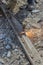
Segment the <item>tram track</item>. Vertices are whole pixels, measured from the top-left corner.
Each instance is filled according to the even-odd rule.
[[[4,8],[3,8],[2,4],[0,7],[1,7],[2,10],[4,14],[4,15],[11,26],[14,32],[14,31],[18,39],[19,39],[20,43],[21,44],[28,58],[28,59],[32,65],[43,65],[43,60],[41,58],[38,52],[37,52],[37,50],[34,48],[34,46],[33,46],[32,42],[30,40],[27,36],[23,35],[20,36],[19,33],[23,30],[21,24],[14,18],[14,16],[11,14],[11,12],[9,12],[9,13],[12,19],[10,20],[9,17],[7,16],[7,14]],[[19,29],[20,26],[20,29]],[[12,21],[11,20],[12,20]]]

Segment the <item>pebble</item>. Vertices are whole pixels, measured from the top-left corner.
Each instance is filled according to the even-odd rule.
[[[0,39],[4,39],[5,38],[5,34],[0,34]]]
[[[9,59],[11,56],[11,51],[8,51],[7,56]]]
[[[1,38],[0,43],[3,43],[3,39],[2,40]]]
[[[16,49],[18,49],[18,46],[16,46]]]
[[[30,25],[29,22],[26,26],[26,29],[30,29]]]
[[[1,1],[4,3],[6,3],[6,1],[4,0]]]
[[[18,49],[14,49],[15,52],[18,52]]]
[[[40,10],[32,10],[32,13],[36,13],[40,12]]]
[[[9,44],[8,44],[4,47],[8,50],[12,49],[12,46]]]

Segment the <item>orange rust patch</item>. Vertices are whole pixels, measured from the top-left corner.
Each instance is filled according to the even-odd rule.
[[[43,29],[35,29],[33,28],[27,31],[22,32],[19,34],[24,34],[30,38],[32,38],[39,37],[43,35]]]
[[[25,32],[26,36],[29,36],[27,37],[32,38],[34,35],[35,34],[30,31],[26,31],[28,32]]]
[[[26,36],[28,36],[30,38],[36,37],[38,35],[39,31],[39,29],[30,29],[29,31],[25,32]]]

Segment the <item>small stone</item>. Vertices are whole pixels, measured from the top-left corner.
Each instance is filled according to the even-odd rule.
[[[29,22],[26,26],[26,29],[30,29],[30,25]]]
[[[18,52],[18,49],[14,49],[15,52]]]
[[[36,13],[40,12],[40,10],[32,10],[32,13]]]
[[[16,46],[16,49],[18,49],[18,46]]]
[[[4,39],[5,38],[5,34],[0,34],[0,39]]]
[[[9,59],[11,56],[11,52],[9,50],[7,56]]]
[[[12,42],[11,46],[12,44],[12,48],[14,51],[15,47],[15,46]]]
[[[4,47],[8,50],[12,49],[12,46],[9,44],[8,44]]]

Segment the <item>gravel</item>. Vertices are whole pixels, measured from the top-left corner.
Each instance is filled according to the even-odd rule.
[[[9,23],[8,22],[7,20],[6,22],[5,18],[2,17],[1,19],[0,17],[0,56],[5,62],[6,63],[3,65],[7,65],[5,64],[9,65],[9,64],[12,65],[28,65],[26,64],[30,65],[27,63],[29,62],[26,57],[23,51],[23,49],[22,49],[19,41],[12,29]],[[1,65],[2,65],[1,61],[0,64]],[[3,18],[5,20],[3,21]],[[24,61],[26,62],[23,62]]]

